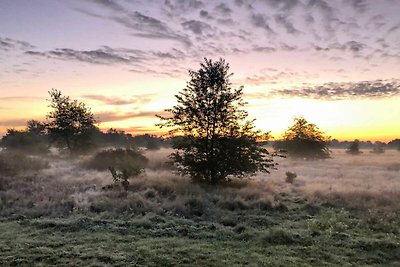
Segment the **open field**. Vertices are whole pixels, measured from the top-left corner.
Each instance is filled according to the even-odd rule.
[[[188,179],[177,176],[163,163],[170,150],[163,149],[144,153],[151,160],[145,175],[132,179],[127,192],[119,187],[104,188],[112,183],[111,175],[107,172],[87,170],[82,167],[83,158],[72,160],[60,157],[46,159],[49,169],[43,162],[37,163],[41,167],[24,169],[23,161],[16,165],[21,170],[0,177],[0,266],[7,266],[136,266],[358,266],[400,266],[400,152],[388,150],[383,154],[372,154],[367,151],[357,156],[349,156],[342,150],[333,150],[332,158],[321,161],[308,161],[289,159],[278,159],[278,169],[252,178],[246,182],[233,182],[231,186],[215,187],[191,184]],[[294,172],[298,175],[292,184],[285,181],[287,171]]]

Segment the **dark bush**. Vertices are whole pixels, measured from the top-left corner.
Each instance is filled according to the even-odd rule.
[[[329,158],[330,154],[330,150],[328,148],[328,144],[330,141],[330,137],[326,137],[322,131],[314,124],[310,123],[304,118],[300,117],[301,118],[295,118],[293,125],[286,130],[283,136],[282,140],[275,142],[274,147],[278,150],[282,150],[288,152],[289,156],[309,159],[320,159]]]
[[[2,139],[0,144],[4,148],[11,151],[18,151],[31,154],[44,154],[49,152],[47,139],[45,136],[39,135],[33,132],[25,131],[20,131],[13,129],[8,129],[6,135]]]
[[[293,172],[288,171],[287,173],[286,171],[286,182],[289,183],[293,183],[295,179],[297,176],[297,174]]]
[[[138,151],[131,149],[110,149],[99,152],[93,156],[90,160],[83,164],[86,168],[93,169],[101,171],[106,170],[110,167],[120,170],[127,169],[125,170],[144,169],[147,165],[148,159],[144,156]]]

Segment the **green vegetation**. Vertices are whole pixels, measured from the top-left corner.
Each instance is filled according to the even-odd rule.
[[[351,168],[352,162],[333,162],[334,169],[317,175],[309,174],[303,169],[320,162],[294,159],[286,167],[297,172],[283,170],[275,180],[266,180],[264,176],[243,180],[243,176],[266,172],[276,164],[263,146],[269,135],[254,130],[253,121],[245,121],[247,113],[242,110],[242,88],[232,90],[230,82],[229,65],[222,59],[216,62],[206,59],[198,71],[189,71],[191,79],[186,88],[177,96],[178,104],[169,110],[173,117],[163,118],[163,126],[173,126],[171,133],[182,133],[166,141],[151,135],[134,136],[112,128],[104,133],[94,126],[96,122],[90,110],[82,103],[64,96],[57,90],[50,91],[52,111],[48,115],[49,122],[28,121],[25,132],[9,129],[1,144],[4,149],[0,154],[0,266],[355,266],[400,266],[400,193],[397,180],[400,163],[389,154],[379,170],[366,169],[379,173],[379,180],[374,176],[362,177],[357,182],[354,176],[364,171],[350,170],[350,178],[344,178],[343,171]],[[314,124],[309,123],[303,118],[297,118],[286,132],[282,141],[275,142],[276,148],[287,150],[291,156],[312,159],[327,158],[331,153],[327,147],[329,140]],[[197,184],[184,177],[175,175],[164,149],[158,149],[171,142],[175,151],[171,156],[181,174],[189,175]],[[51,139],[75,154],[71,157],[49,151]],[[108,146],[115,147],[88,155],[77,153]],[[359,153],[357,139],[349,148],[348,153]],[[369,162],[359,161],[362,168],[370,167]],[[136,147],[146,147],[145,156]],[[378,155],[370,155],[376,165]],[[391,147],[398,145],[398,140],[393,140]],[[369,190],[378,183],[379,189]],[[384,143],[376,143],[383,149]]]
[[[41,170],[49,167],[48,162],[42,159],[35,157],[28,156],[20,152],[10,151],[0,151],[0,180],[2,176],[11,176],[16,175],[22,173],[29,173]]]
[[[95,129],[96,120],[90,110],[85,105],[85,104],[76,100],[72,100],[67,96],[63,96],[60,91],[53,89],[49,92],[51,99],[50,107],[52,110],[48,113],[47,117],[49,121],[46,125],[47,130],[51,139],[57,142],[62,147],[67,147],[70,152],[81,152],[86,151],[93,147],[94,145],[92,136]]]
[[[355,140],[351,143],[346,151],[346,153],[354,155],[357,155],[362,153],[359,149],[359,140],[357,139]]]
[[[285,132],[281,141],[275,142],[275,148],[281,150],[288,152],[290,156],[303,158],[310,159],[319,159],[328,158],[330,155],[330,151],[328,148],[328,146],[330,139],[329,137],[325,137],[323,132],[319,130],[316,125],[308,122],[305,118],[300,117],[294,119],[293,125],[288,128]]]
[[[83,166],[90,169],[101,170],[107,170],[110,166],[118,169],[135,169],[137,168],[142,169],[146,167],[148,159],[142,155],[139,151],[132,149],[124,149],[119,148],[115,149],[111,149],[105,150],[98,152],[87,161],[83,163]]]
[[[363,195],[335,195],[317,196],[312,200],[308,200],[300,195],[279,193],[262,182],[233,182],[228,188],[193,184],[185,179],[170,177],[139,177],[133,180],[126,191],[117,187],[96,192],[87,188],[90,182],[59,180],[54,181],[54,177],[21,177],[18,182],[10,178],[4,190],[0,191],[0,250],[0,266],[60,265],[113,266],[137,265],[142,266],[271,266],[344,266],[349,265],[395,266],[400,263],[400,224],[398,195],[367,196]],[[32,192],[24,198],[20,198],[27,187]]]
[[[184,138],[176,139],[173,145],[175,152],[171,156],[180,172],[190,176],[196,182],[215,184],[226,182],[230,180],[229,176],[240,177],[253,174],[259,171],[268,172],[268,168],[274,165],[266,149],[257,143],[257,139],[261,138],[262,134],[254,129],[253,121],[245,121],[248,114],[239,108],[245,104],[242,100],[242,87],[235,89],[231,89],[229,66],[223,59],[214,62],[205,58],[198,71],[189,71],[190,79],[186,88],[176,96],[178,104],[166,111],[172,113],[172,117],[160,117],[164,122],[161,126],[173,127],[170,133],[177,133],[182,134]]]

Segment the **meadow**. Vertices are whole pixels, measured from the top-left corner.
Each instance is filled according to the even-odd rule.
[[[400,266],[400,151],[388,150],[381,155],[367,152],[355,156],[346,154],[344,150],[333,149],[332,158],[321,160],[308,160],[285,158],[277,158],[278,167],[269,174],[260,174],[246,180],[233,180],[230,184],[217,186],[193,184],[188,178],[175,175],[172,167],[165,162],[171,150],[164,148],[154,151],[145,151],[144,154],[149,160],[145,173],[131,179],[127,190],[113,184],[110,172],[87,169],[84,163],[90,156],[72,158],[55,154],[43,158],[0,152],[0,266],[251,266]],[[288,171],[297,176],[290,182],[286,181]]]

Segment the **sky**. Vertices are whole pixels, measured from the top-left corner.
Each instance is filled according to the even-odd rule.
[[[231,80],[233,89],[242,86],[249,116],[261,131],[270,131],[276,139],[292,124],[294,117],[303,116],[333,138],[341,140],[375,140],[388,141],[400,137],[400,0],[174,0],[0,0],[0,136],[9,128],[23,129],[28,119],[44,120],[49,108],[48,91],[55,88],[72,98],[86,103],[100,122],[100,129],[116,128],[134,134],[159,134],[163,131],[154,125],[160,121],[154,114],[165,114],[164,109],[172,107],[176,102],[175,97],[186,85],[189,79],[188,70],[198,70],[204,57],[214,60],[225,59],[233,74]]]

